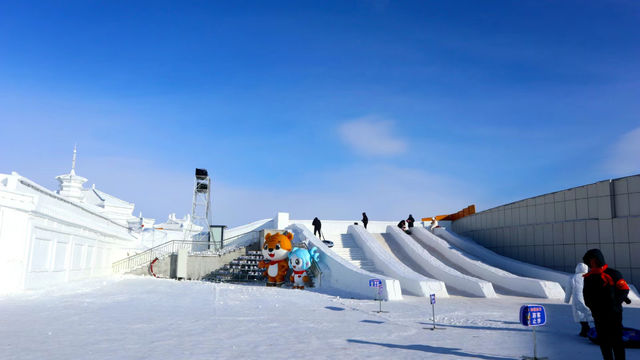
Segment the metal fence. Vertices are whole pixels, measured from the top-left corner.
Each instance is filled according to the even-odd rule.
[[[221,250],[216,251],[210,249],[211,243],[205,240],[172,240],[156,246],[139,253],[113,263],[112,266],[113,273],[126,273],[142,266],[148,265],[153,259],[167,256],[176,252],[180,249],[187,249],[191,253],[197,253],[203,255],[221,255],[233,251],[238,248],[243,247],[247,239],[241,239],[240,244],[234,244],[234,242],[244,236],[249,235],[248,241],[255,241],[259,240],[259,231],[250,231],[223,240],[220,246]]]
[[[112,264],[112,269],[114,273],[124,273],[148,264],[154,259],[166,256],[178,251],[180,249],[187,249],[191,252],[198,252],[208,249],[209,243],[208,241],[196,241],[172,240],[149,249],[141,253],[139,253],[118,261]]]

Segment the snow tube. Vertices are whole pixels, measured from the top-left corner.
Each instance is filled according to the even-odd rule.
[[[623,343],[626,348],[640,348],[640,330],[632,328],[623,327]],[[598,344],[597,332],[594,326],[589,331],[587,335],[590,341],[596,344]]]

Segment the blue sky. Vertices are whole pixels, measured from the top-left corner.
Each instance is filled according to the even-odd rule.
[[[479,210],[527,197],[609,178],[640,173],[640,7],[636,1],[454,1],[450,2],[332,1],[253,2],[71,1],[54,3],[25,1],[0,3],[0,172],[14,171],[55,190],[55,176],[69,171],[73,144],[79,144],[77,172],[105,191],[135,203],[143,215],[163,220],[169,212],[190,212],[193,167],[207,167],[214,178],[213,218],[216,223],[236,225],[289,210],[294,218],[357,218],[365,210],[371,219],[401,219],[411,213],[417,217],[453,212],[474,202]]]

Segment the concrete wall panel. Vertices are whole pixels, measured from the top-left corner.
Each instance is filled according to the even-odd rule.
[[[613,231],[612,220],[599,220],[600,240],[601,243],[613,243]]]
[[[540,265],[571,271],[587,249],[600,248],[608,253],[612,264],[618,263],[617,267],[628,268],[632,273],[634,269],[640,269],[640,174],[630,177],[603,181],[521,200],[507,205],[497,207],[485,212],[481,212],[467,220],[457,222],[466,226],[457,226],[455,221],[453,228],[463,229],[462,235],[474,237],[479,242],[496,249],[500,253]],[[561,252],[554,248],[561,247]]]
[[[640,191],[640,175],[636,175],[627,178],[628,190],[629,193],[639,193]]]
[[[629,215],[632,216],[636,216],[640,215],[640,193],[630,193],[629,196]]]
[[[614,258],[616,267],[630,267],[630,247],[628,243],[622,243],[620,244],[614,244]]]

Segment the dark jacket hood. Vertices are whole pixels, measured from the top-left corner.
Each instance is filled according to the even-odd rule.
[[[591,266],[590,262],[591,258],[596,260],[596,264],[599,268],[600,267],[606,264],[604,257],[602,253],[599,249],[591,249],[587,251],[583,257],[583,262],[589,266]]]

